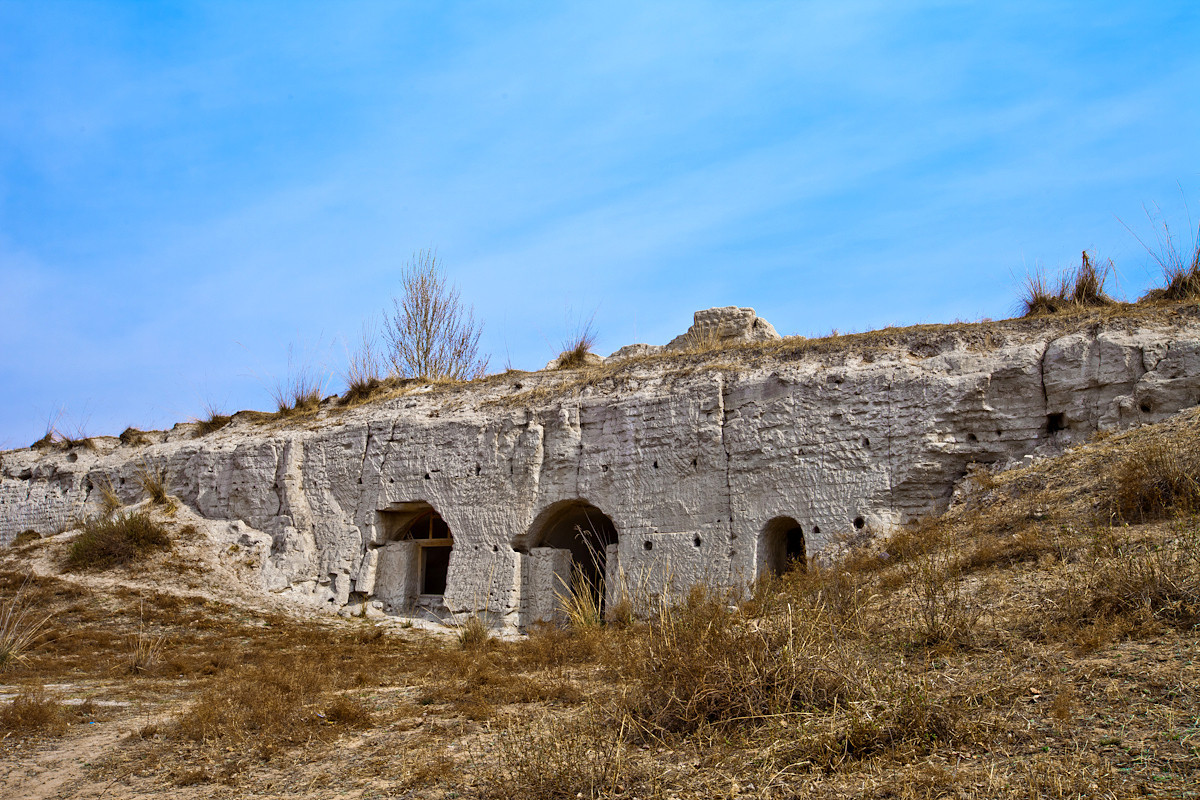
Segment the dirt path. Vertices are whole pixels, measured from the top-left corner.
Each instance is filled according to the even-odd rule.
[[[90,724],[82,724],[59,739],[14,743],[13,747],[4,751],[0,768],[0,796],[12,800],[49,800],[53,798],[86,798],[113,796],[106,784],[97,783],[90,775],[92,764],[114,751],[124,739],[154,720],[139,713],[126,713],[120,717]]]

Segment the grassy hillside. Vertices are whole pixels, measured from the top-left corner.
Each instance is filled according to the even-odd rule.
[[[176,549],[157,550],[133,565],[26,580],[25,569],[36,554],[65,558],[68,543],[35,541],[4,556],[3,596],[27,626],[44,619],[25,649],[3,662],[0,714],[0,795],[32,796],[49,784],[81,796],[268,797],[471,797],[518,798],[637,797],[1190,797],[1200,777],[1200,408],[1162,424],[1107,438],[1017,471],[975,474],[963,503],[882,543],[849,543],[841,561],[757,584],[745,600],[697,588],[686,597],[660,599],[652,620],[539,629],[520,641],[489,640],[473,627],[447,636],[358,620],[303,619],[229,604],[199,591],[205,576],[191,575],[182,589]]]

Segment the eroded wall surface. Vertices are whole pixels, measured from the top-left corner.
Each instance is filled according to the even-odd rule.
[[[882,348],[852,338],[842,350],[785,343],[699,355],[643,358],[590,373],[512,373],[465,386],[419,388],[392,399],[344,411],[329,402],[316,419],[264,423],[238,417],[230,427],[198,439],[185,424],[138,448],[99,438],[95,449],[10,451],[0,454],[0,543],[27,529],[50,534],[99,509],[99,485],[107,480],[127,503],[141,499],[138,471],[165,467],[172,493],[209,520],[238,520],[271,538],[271,554],[262,571],[263,590],[334,610],[357,598],[401,594],[413,577],[399,566],[380,578],[381,567],[403,561],[400,548],[386,549],[378,512],[396,504],[425,501],[449,524],[454,540],[444,601],[449,613],[487,611],[496,622],[521,626],[546,613],[562,558],[539,547],[533,523],[544,510],[563,501],[584,500],[610,517],[619,535],[615,551],[621,579],[643,599],[699,581],[738,586],[762,572],[767,555],[762,533],[772,518],[791,517],[804,529],[807,554],[818,559],[848,537],[877,533],[943,508],[969,465],[1008,462],[1111,430],[1157,421],[1200,401],[1200,319],[1194,309],[1149,319],[1093,322],[1085,329],[1001,323],[919,329]]]

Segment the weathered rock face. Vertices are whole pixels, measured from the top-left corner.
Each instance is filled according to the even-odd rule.
[[[1096,315],[1079,322],[1006,322],[887,331],[836,340],[785,340],[697,354],[663,355],[606,365],[599,372],[510,373],[455,387],[419,387],[382,401],[344,411],[328,402],[317,416],[297,422],[257,422],[242,415],[220,432],[191,439],[193,426],[181,425],[139,448],[100,438],[95,450],[11,451],[0,454],[0,541],[8,543],[23,529],[53,532],[98,509],[101,483],[108,481],[126,502],[139,500],[138,470],[165,465],[173,495],[212,521],[238,520],[271,541],[262,588],[333,610],[364,599],[392,608],[423,606],[440,613],[487,612],[497,623],[520,626],[555,614],[573,565],[612,601],[625,592],[637,603],[697,581],[738,586],[794,558],[822,558],[848,537],[877,533],[942,508],[970,465],[1010,461],[1040,449],[1060,447],[1101,431],[1157,421],[1200,401],[1200,312],[1185,308],[1103,321]]]

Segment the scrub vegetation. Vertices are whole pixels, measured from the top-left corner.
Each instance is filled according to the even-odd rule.
[[[164,528],[146,511],[132,511],[127,513],[118,513],[105,517],[98,517],[85,521],[81,527],[80,532],[72,542],[66,560],[66,567],[73,570],[92,569],[103,569],[130,564],[137,561],[153,551],[170,548],[170,540]]]
[[[1113,305],[1119,303],[1104,292],[1104,288],[1114,270],[1111,260],[1098,267],[1094,257],[1084,250],[1081,266],[1066,271],[1053,281],[1040,270],[1026,276],[1018,306],[1025,317],[1054,314],[1090,307]],[[1152,242],[1147,241],[1129,226],[1125,226],[1143,247],[1161,270],[1161,285],[1151,289],[1138,300],[1139,304],[1193,301],[1200,299],[1200,228],[1188,243],[1182,242],[1172,231],[1163,214],[1157,210],[1153,213],[1148,210],[1147,215],[1154,233]]]
[[[1200,409],[1156,425],[1100,438],[1065,455],[1008,472],[975,471],[966,503],[877,543],[850,547],[833,563],[792,570],[737,593],[701,588],[655,603],[649,618],[597,624],[594,614],[580,613],[572,624],[538,626],[516,641],[489,636],[481,617],[441,635],[371,618],[309,619],[231,605],[209,596],[181,594],[169,568],[154,582],[151,566],[129,567],[136,589],[89,581],[89,572],[28,580],[16,568],[25,551],[8,555],[0,595],[12,598],[20,589],[27,620],[41,620],[4,676],[1,759],[24,768],[75,769],[73,783],[125,797],[354,796],[540,798],[877,797],[1080,798],[1185,797],[1200,777],[1200,459]],[[104,730],[118,730],[83,763],[54,755]],[[34,549],[67,546],[40,539]]]

